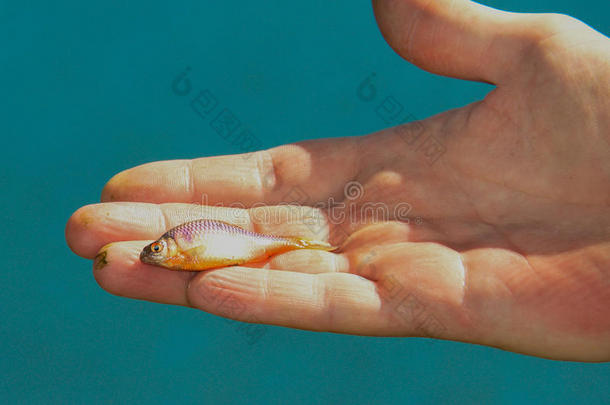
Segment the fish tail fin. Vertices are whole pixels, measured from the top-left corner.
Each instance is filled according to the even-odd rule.
[[[308,239],[302,238],[291,238],[292,243],[298,248],[311,249],[323,250],[328,251],[333,251],[339,248],[337,246],[333,246],[326,242]]]

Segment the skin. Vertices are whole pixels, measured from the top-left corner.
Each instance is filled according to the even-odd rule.
[[[460,0],[377,0],[372,3],[380,30],[391,47],[405,59],[430,72],[463,79],[484,81],[497,86],[483,100],[418,122],[361,137],[309,141],[240,156],[226,156],[151,163],[119,173],[104,187],[101,204],[82,207],[70,218],[65,232],[72,251],[86,258],[103,257],[94,263],[94,275],[100,286],[115,295],[192,307],[233,319],[312,330],[378,336],[425,336],[475,343],[548,358],[583,361],[610,361],[610,40],[580,22],[566,16],[505,13]],[[342,246],[338,252],[300,250],[273,257],[262,268],[232,267],[197,273],[169,271],[139,262],[140,249],[172,226],[202,216],[234,223],[261,232],[323,239]],[[406,141],[417,132],[441,142],[445,151],[435,163]],[[388,216],[358,215],[367,202],[383,202],[390,212]],[[205,196],[208,205],[241,203],[245,209],[213,207],[204,211],[191,203]],[[301,207],[276,206],[296,193],[305,201]],[[360,198],[345,198],[344,187],[353,180],[361,193]],[[398,202],[410,203],[409,218],[393,215]],[[346,205],[319,206],[331,198]],[[317,227],[304,219],[319,218]]]

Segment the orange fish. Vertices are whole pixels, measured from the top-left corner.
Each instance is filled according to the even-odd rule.
[[[337,249],[325,242],[311,240],[294,237],[280,237],[253,232],[237,226],[215,220],[200,219],[182,224],[169,230],[157,240],[144,248],[140,255],[140,260],[145,263],[159,266],[174,270],[201,270],[262,261],[273,255],[297,249],[319,249],[329,251]]]

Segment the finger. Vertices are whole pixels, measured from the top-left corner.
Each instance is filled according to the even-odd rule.
[[[117,174],[105,186],[102,193],[102,201],[136,201],[158,203],[172,202],[195,203],[206,205],[224,204],[228,205],[237,203],[244,207],[250,207],[255,203],[276,204],[281,202],[310,204],[342,191],[343,184],[357,173],[360,161],[358,152],[359,138],[349,138],[308,141],[243,155],[220,156],[186,160],[163,161],[142,165]]]
[[[188,283],[196,274],[195,272],[181,271],[172,271],[142,263],[139,259],[139,254],[144,246],[151,241],[130,241],[113,243],[105,246],[99,251],[94,260],[94,276],[99,285],[111,294],[138,299],[162,303],[178,305],[189,305],[185,293]]]
[[[232,267],[213,271],[195,277],[190,283],[187,294],[192,305],[207,312],[242,321],[277,325],[312,330],[359,334],[387,334],[391,327],[389,314],[385,312],[380,298],[377,292],[375,283],[351,274],[341,273],[309,274],[272,270]]]
[[[383,318],[378,316],[379,303],[374,284],[357,276],[342,274],[351,277],[342,279],[322,278],[316,283],[316,275],[242,267],[231,267],[202,273],[173,271],[141,263],[137,255],[147,241],[116,242],[104,247],[97,256],[94,265],[94,276],[101,287],[112,294],[132,298],[177,305],[194,306],[211,313],[236,319],[318,330],[330,330],[357,333],[372,333],[376,325],[381,325]],[[236,312],[236,305],[247,305],[248,311]],[[187,286],[196,277],[198,281]]]
[[[314,274],[338,272],[348,272],[350,268],[349,260],[343,255],[325,251],[317,250],[308,249],[304,250],[297,250],[288,252],[274,256],[270,259],[265,268],[271,269],[288,270],[294,272],[298,272]]]
[[[330,244],[338,244],[343,236],[340,232],[335,236],[331,233],[334,225],[329,222],[323,210],[310,207],[290,206],[272,206],[247,209],[201,206],[189,204],[172,204],[124,203],[95,204],[82,207],[73,214],[66,225],[66,240],[71,249],[77,254],[86,258],[93,258],[101,247],[112,242],[134,240],[156,239],[169,229],[188,221],[203,218],[221,220],[256,232],[284,236],[295,236],[324,241],[328,241],[331,235]]]
[[[373,0],[374,10],[379,27],[389,45],[400,55],[421,68],[437,74],[459,78],[497,83],[501,80],[507,67],[513,66],[525,46],[526,35],[518,14],[500,11],[465,0]]]

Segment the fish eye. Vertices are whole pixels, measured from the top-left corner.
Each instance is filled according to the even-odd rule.
[[[162,244],[156,242],[152,244],[151,245],[151,251],[155,253],[159,253],[163,248]]]

